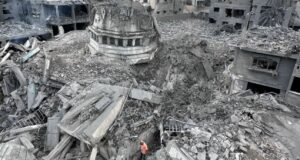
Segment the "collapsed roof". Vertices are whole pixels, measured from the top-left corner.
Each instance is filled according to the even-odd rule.
[[[260,51],[269,54],[280,56],[284,56],[294,58],[298,58],[300,50],[300,37],[300,33],[293,30],[292,29],[284,28],[280,26],[276,26],[274,27],[255,27],[251,29],[248,30],[245,34],[243,39],[241,39],[240,44],[240,48],[241,48]]]

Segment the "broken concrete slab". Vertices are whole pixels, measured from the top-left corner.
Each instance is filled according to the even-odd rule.
[[[129,97],[135,99],[148,102],[158,104],[160,104],[162,100],[162,97],[155,94],[151,92],[146,91],[138,89],[132,89],[129,95]]]
[[[0,145],[0,159],[3,160],[25,160],[23,159],[30,160],[36,160],[36,159],[32,152],[26,149],[27,148],[21,145],[10,143],[3,143],[1,144]],[[16,154],[17,153],[19,154]]]
[[[27,53],[24,53],[26,54],[22,56],[22,61],[25,62],[40,51],[40,48],[38,47],[34,49]]]
[[[121,111],[123,107],[125,100],[126,102],[126,97],[124,96],[122,96],[108,107],[107,108],[93,123],[85,129],[84,134],[88,137],[91,144],[95,144],[101,140],[104,136],[109,128],[113,123]]]
[[[31,109],[35,109],[39,107],[39,106],[42,102],[47,96],[45,92],[41,91],[39,91],[35,99],[34,103],[31,107]]]
[[[58,122],[59,124],[60,118],[55,116],[54,117],[50,117],[48,118],[47,127],[47,134],[45,144],[45,149],[48,150],[52,150],[59,142],[59,130],[57,126]]]
[[[89,160],[96,160],[96,156],[97,156],[98,149],[97,145],[93,147]]]
[[[92,145],[97,143],[102,139],[106,132],[112,124],[121,111],[126,100],[126,97],[129,91],[130,90],[124,87],[114,86],[97,83],[93,83],[93,84],[87,87],[76,96],[72,99],[67,102],[72,107],[70,111],[65,114],[58,126],[62,130],[68,134],[73,136],[89,145]],[[100,110],[105,110],[101,113]]]
[[[26,109],[25,103],[23,101],[21,97],[18,93],[16,89],[15,91],[11,92],[11,95],[14,100],[15,100],[15,103],[17,107],[17,111],[19,112],[25,109]]]
[[[168,154],[172,159],[177,160],[194,160],[189,156],[188,156],[183,152],[182,151],[178,146],[175,141],[169,141],[167,145],[166,150]]]
[[[145,119],[139,121],[132,124],[131,125],[132,128],[136,128],[140,126],[148,123],[154,119],[154,116],[150,116]]]
[[[2,65],[1,63],[1,67],[6,68],[8,68],[13,71],[20,84],[20,86],[24,86],[27,85],[27,82],[25,77],[19,67],[12,61],[8,60],[9,61],[5,61]]]
[[[36,96],[36,87],[31,77],[29,80],[29,84],[27,88],[27,110],[30,110],[34,103]]]
[[[47,156],[43,157],[43,160],[52,160],[54,159],[61,154],[66,147],[71,143],[73,143],[73,139],[72,137],[68,135],[64,135],[60,142],[55,146],[55,147]]]
[[[39,125],[34,125],[21,128],[9,130],[8,133],[12,134],[10,135],[17,134],[27,132],[35,130],[42,128],[46,126],[46,124],[37,124]]]
[[[31,141],[28,140],[25,136],[21,136],[20,139],[21,142],[23,146],[25,146],[28,151],[33,152],[34,148],[34,146],[31,142]]]
[[[47,82],[49,78],[50,72],[50,68],[51,60],[47,54],[45,52],[45,63],[43,73],[42,82],[45,84],[47,84]]]

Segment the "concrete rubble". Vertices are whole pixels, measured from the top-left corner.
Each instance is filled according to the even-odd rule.
[[[85,160],[133,160],[140,159],[139,140],[145,141],[150,149],[146,159],[155,160],[225,160],[256,159],[279,160],[300,158],[300,113],[299,106],[288,103],[282,94],[268,93],[260,93],[247,89],[232,93],[232,82],[238,78],[232,70],[236,57],[236,47],[260,48],[281,56],[297,56],[300,51],[298,47],[300,41],[297,37],[298,32],[280,26],[266,27],[256,27],[240,32],[230,33],[200,19],[158,20],[151,16],[147,24],[144,19],[139,20],[156,32],[148,35],[145,31],[142,35],[148,38],[152,36],[155,43],[155,56],[145,63],[132,65],[121,58],[119,63],[107,63],[102,55],[90,54],[91,39],[100,44],[99,39],[86,31],[73,31],[61,34],[47,41],[42,41],[37,38],[30,38],[24,42],[7,42],[0,50],[0,159],[7,160],[68,160],[72,159]],[[109,25],[119,29],[114,22],[121,18],[127,24],[140,25],[138,21],[128,20],[126,14],[140,16],[128,7],[129,3],[124,4],[123,11],[114,3],[101,2],[96,8],[110,5],[117,14],[112,13],[104,7],[105,13],[97,11],[98,20],[115,16]],[[100,36],[95,27],[94,34],[101,37],[107,36],[106,30],[101,30]],[[137,5],[135,9],[149,16],[141,5]],[[132,35],[125,35],[124,43]],[[115,36],[115,32],[110,32],[109,36]],[[115,39],[113,45],[117,45],[119,41]],[[134,35],[137,40],[143,37]],[[119,57],[119,46],[111,50],[118,50]],[[297,66],[299,60],[294,59]],[[116,34],[126,34],[120,31]],[[131,51],[123,48],[127,53]],[[296,65],[294,71],[298,73]],[[117,16],[122,12],[122,17]]]

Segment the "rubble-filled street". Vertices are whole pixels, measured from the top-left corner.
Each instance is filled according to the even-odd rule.
[[[118,1],[110,0],[88,1],[70,0],[73,2],[46,0],[42,2],[25,1],[32,5],[27,12],[32,14],[22,20],[19,9],[17,14],[0,14],[0,80],[1,84],[0,101],[0,160],[166,160],[300,160],[300,49],[300,33],[285,25],[287,20],[276,19],[272,21],[264,17],[251,27],[252,19],[245,16],[245,23],[250,25],[239,28],[235,25],[208,21],[196,15],[186,13],[189,2],[176,1],[161,3],[143,2],[127,0]],[[214,8],[227,2],[208,1],[214,13],[223,11]],[[6,12],[6,5],[22,3],[15,1],[4,3],[0,0],[0,9]],[[175,14],[162,17],[166,7]],[[262,12],[262,17],[278,11],[274,8],[273,12]],[[286,19],[290,12],[288,7],[284,12]],[[233,11],[233,15],[242,13]]]

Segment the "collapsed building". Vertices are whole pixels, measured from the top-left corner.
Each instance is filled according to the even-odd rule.
[[[108,60],[116,59],[123,60],[131,64],[142,63],[152,60],[154,57],[154,55],[158,48],[159,33],[158,33],[155,19],[145,9],[139,2],[130,2],[129,0],[116,3],[103,4],[99,6],[96,13],[93,25],[90,26],[89,29],[91,36],[89,45],[90,52],[93,54],[100,54],[106,56]]]
[[[269,93],[269,92],[281,95],[291,104],[300,105],[299,97],[300,99],[299,72],[299,56],[300,58],[299,49],[299,33],[291,30],[276,27],[274,28],[264,28],[252,29],[246,34],[239,47],[236,48],[236,52],[234,64],[234,73],[231,91],[234,92],[241,90],[247,90],[249,89],[256,93]]]
[[[41,23],[47,26],[52,29],[53,35],[57,35],[59,32],[59,26],[65,32],[72,31],[70,30],[85,29],[89,25],[90,19],[90,5],[87,1],[75,0],[60,1],[60,0],[55,1],[49,0],[39,0],[41,1],[34,0],[30,0],[27,4],[29,9],[28,10],[29,14],[28,19],[31,23]]]
[[[215,23],[218,25],[224,25],[229,24],[233,25],[236,29],[241,29],[245,21],[246,14],[250,12],[251,2],[250,0],[232,0],[234,1],[217,2],[213,2],[211,5],[209,15],[209,22],[211,23]]]
[[[26,1],[18,0],[14,0],[10,1],[6,0],[1,0],[0,3],[0,47],[4,46],[8,41],[16,42],[17,43],[21,42],[25,42],[28,37],[34,36],[45,35],[49,34],[49,31],[38,24],[32,25],[29,24],[24,22],[26,15],[26,8],[24,8],[24,2]]]
[[[240,29],[244,26],[247,27],[255,25],[268,26],[281,25],[287,27],[297,23],[292,22],[292,14],[294,11],[294,7],[297,1],[290,0],[286,1],[274,0],[252,0],[254,1],[246,0],[227,0],[225,1],[219,1],[213,2],[210,8],[209,19],[210,23],[215,23],[219,25],[223,25],[228,24],[235,26],[236,29]]]
[[[55,35],[73,30],[81,29],[85,29],[89,25],[90,21],[90,5],[87,1],[75,0],[62,1],[60,0],[55,1],[51,0],[14,0],[10,1],[6,0],[1,0],[0,3],[0,47],[5,45],[9,41],[19,43],[23,43],[30,37],[41,37],[42,39],[46,39],[50,38]]]
[[[171,17],[176,15],[176,17],[181,14],[182,16],[183,12],[183,9],[184,5],[183,1],[179,0],[159,0],[154,3],[149,3],[152,4],[152,7],[154,10],[153,12],[155,16],[159,18],[162,17]],[[155,5],[154,7],[153,4]]]

